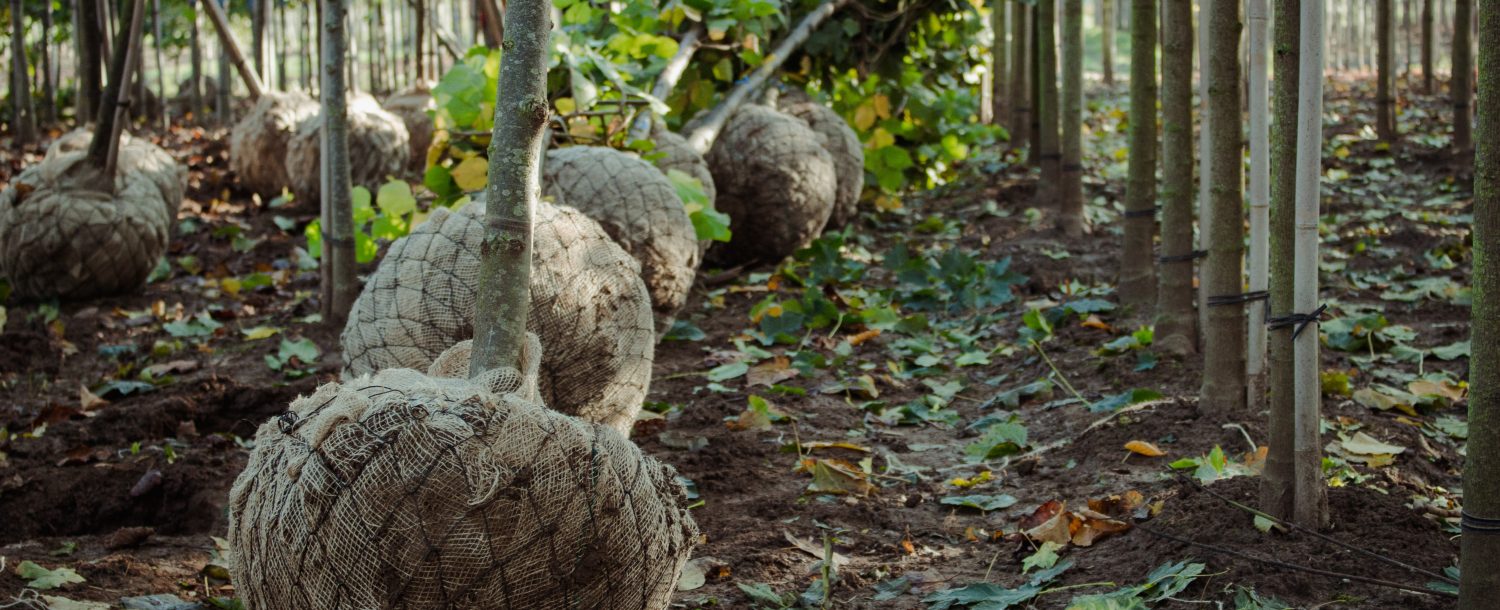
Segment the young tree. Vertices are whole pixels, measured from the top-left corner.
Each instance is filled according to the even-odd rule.
[[[1115,43],[1114,39],[1115,29],[1114,25],[1115,0],[1099,0],[1101,36],[1103,82],[1106,87],[1114,86],[1114,73]]]
[[[1473,23],[1472,0],[1456,0],[1454,11],[1454,34],[1452,40],[1452,66],[1451,89],[1454,123],[1453,150],[1462,154],[1472,149],[1472,122],[1471,103],[1473,99],[1472,27]]]
[[[1273,110],[1274,127],[1271,136],[1270,248],[1269,319],[1285,319],[1294,312],[1294,243],[1296,203],[1297,141],[1300,23],[1300,0],[1275,0]],[[1262,510],[1282,519],[1291,519],[1293,514],[1295,467],[1294,451],[1295,433],[1295,371],[1293,359],[1293,326],[1281,326],[1274,332],[1269,332],[1269,448],[1262,488]]]
[[[1322,142],[1323,78],[1322,2],[1302,2],[1300,11],[1299,106],[1297,116],[1296,201],[1293,256],[1294,278],[1293,313],[1279,327],[1292,334],[1294,357],[1293,391],[1295,396],[1293,521],[1306,527],[1324,527],[1328,521],[1327,498],[1321,463],[1321,388],[1317,318],[1319,255],[1318,233]]]
[[[19,144],[29,144],[35,141],[37,136],[35,119],[30,101],[31,97],[28,76],[28,63],[26,58],[24,38],[23,9],[21,0],[10,0],[10,13],[12,30],[11,39],[12,67],[11,74],[10,93],[15,141]]]
[[[1377,65],[1377,99],[1376,130],[1380,139],[1388,144],[1394,144],[1397,133],[1395,111],[1393,13],[1393,0],[1378,0],[1377,17],[1378,56]]]
[[[191,20],[190,33],[190,98],[192,105],[191,114],[195,123],[202,124],[205,102],[202,90],[203,74],[202,49],[200,34],[198,11],[195,7]],[[201,5],[202,0],[190,0],[190,3],[195,3]]]
[[[1433,0],[1422,0],[1421,31],[1421,59],[1423,75],[1423,92],[1427,94],[1435,93],[1434,84],[1434,27]]]
[[[1463,512],[1462,516],[1460,610],[1479,610],[1492,607],[1500,592],[1500,537],[1495,534],[1500,525],[1500,269],[1495,266],[1500,256],[1500,94],[1500,23],[1500,7],[1494,2],[1479,3],[1479,88],[1485,94],[1478,97],[1473,189],[1473,289],[1470,372],[1469,423],[1471,431],[1463,473]]]
[[[1061,148],[1059,213],[1056,220],[1056,227],[1070,237],[1082,236],[1085,228],[1083,207],[1084,201],[1082,185],[1082,76],[1083,42],[1082,22],[1083,12],[1082,0],[1063,0],[1064,16],[1061,31],[1063,66],[1061,96],[1061,123],[1062,141]]]
[[[1041,175],[1036,194],[1038,206],[1056,209],[1061,170],[1061,155],[1059,133],[1059,106],[1057,46],[1055,38],[1056,0],[1039,0],[1037,7],[1039,101],[1037,105],[1039,138],[1038,146]]]
[[[1198,249],[1205,253],[1211,248],[1212,235],[1208,228],[1212,225],[1213,213],[1210,190],[1212,172],[1211,139],[1213,125],[1209,118],[1212,104],[1209,88],[1210,31],[1209,25],[1215,0],[1199,0],[1199,9],[1197,17],[1198,56],[1198,95],[1199,99],[1198,169]],[[1200,265],[1200,288],[1197,294],[1197,315],[1200,338],[1206,340],[1208,321],[1207,291],[1202,276],[1207,269]]]
[[[43,3],[42,39],[40,43],[40,68],[43,74],[43,119],[47,124],[52,125],[58,123],[57,94],[57,88],[54,70],[56,60],[52,51],[51,43],[54,24],[53,3],[49,0]]]
[[[991,28],[993,37],[992,41],[990,75],[990,122],[1000,124],[1006,122],[1009,112],[1008,106],[1009,100],[1006,90],[1008,83],[1008,70],[1007,11],[1012,2],[1005,0],[992,1],[991,12]]]
[[[1203,276],[1202,288],[1208,299],[1207,323],[1204,328],[1204,371],[1199,405],[1207,412],[1225,418],[1243,415],[1246,387],[1246,317],[1242,295],[1244,278],[1241,263],[1244,254],[1243,177],[1243,145],[1241,135],[1239,39],[1241,34],[1239,2],[1214,1],[1208,20],[1210,53],[1207,58],[1210,108],[1207,122],[1213,138],[1209,174],[1211,219],[1204,224],[1210,240]]]
[[[1161,101],[1163,130],[1161,158],[1162,176],[1161,258],[1158,282],[1156,325],[1156,344],[1171,353],[1184,354],[1195,352],[1198,343],[1197,320],[1194,310],[1193,186],[1192,89],[1193,33],[1191,0],[1162,0],[1162,82]]]
[[[1014,2],[1015,14],[1013,19],[1012,44],[1012,54],[1013,68],[1010,75],[1011,114],[1009,118],[1009,129],[1013,146],[1019,146],[1030,140],[1031,111],[1030,97],[1032,65],[1030,37],[1032,30],[1030,24],[1032,9],[1028,3]]]
[[[475,333],[471,377],[499,367],[518,367],[526,330],[527,308],[530,300],[531,216],[540,194],[540,168],[542,152],[542,130],[549,116],[546,88],[550,3],[539,0],[511,0],[504,16],[510,25],[505,42],[507,51],[502,62],[494,132],[489,149],[489,182],[487,187],[486,225],[476,308]]]
[[[1131,32],[1128,182],[1125,201],[1123,249],[1120,261],[1119,294],[1122,302],[1145,316],[1154,309],[1157,288],[1153,252],[1156,230],[1157,95],[1156,82],[1156,29],[1155,0],[1131,0]]]
[[[322,45],[320,98],[322,123],[320,135],[322,225],[331,234],[324,236],[322,302],[324,320],[331,328],[343,328],[349,309],[360,290],[355,275],[355,264],[353,214],[351,194],[352,182],[349,161],[345,68],[348,34],[346,29],[348,0],[322,0]]]
[[[161,0],[152,0],[153,6],[152,14],[153,18],[153,47],[155,55],[157,93],[159,104],[159,117],[163,131],[170,128],[170,115],[165,86],[165,68],[162,55],[162,31]]]
[[[1248,258],[1249,293],[1256,296],[1248,304],[1246,379],[1247,388],[1246,401],[1250,413],[1258,413],[1265,407],[1266,387],[1267,332],[1264,324],[1266,304],[1264,298],[1268,289],[1270,178],[1268,108],[1268,72],[1267,59],[1269,15],[1268,0],[1245,0],[1248,27],[1249,71],[1248,96],[1249,114],[1248,146],[1250,155],[1248,199],[1250,237]]]

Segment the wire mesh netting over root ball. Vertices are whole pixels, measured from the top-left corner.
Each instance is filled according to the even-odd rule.
[[[675,169],[699,180],[704,192],[710,203],[716,200],[716,189],[707,161],[696,150],[692,148],[682,136],[669,130],[659,121],[653,121],[650,137],[655,146],[649,153],[655,158],[653,162],[664,174],[670,170]]]
[[[83,152],[62,153],[24,169],[0,195],[0,275],[8,278],[17,296],[41,298],[55,297],[76,298],[115,294],[136,290],[143,284],[167,248],[170,223],[158,184],[146,173],[129,171],[131,148],[122,148],[112,193],[83,184],[96,174]]]
[[[429,87],[426,83],[417,83],[388,97],[384,103],[383,108],[401,118],[408,132],[410,156],[408,163],[408,169],[420,172],[425,168],[428,150],[433,139],[434,121],[427,112],[436,108]]]
[[[658,332],[665,332],[687,299],[700,261],[700,252],[694,228],[673,184],[655,167],[637,157],[607,147],[571,147],[551,151],[547,154],[543,180],[545,190],[556,202],[579,210],[599,223],[608,235],[640,264],[642,276],[651,298]]]
[[[762,105],[745,105],[733,115],[706,157],[717,189],[716,209],[730,215],[733,238],[729,243],[716,243],[709,251],[708,258],[713,263],[726,266],[755,262],[776,262],[808,244],[821,233],[832,211],[835,199],[837,180],[832,158],[823,146],[821,137],[803,121]]]
[[[230,130],[229,153],[230,168],[237,176],[239,183],[249,190],[268,200],[281,194],[282,190],[291,185],[288,169],[288,144],[304,121],[317,116],[319,105],[303,92],[283,92],[266,91],[248,113]]]
[[[543,401],[559,411],[613,427],[628,435],[649,386],[654,348],[654,334],[650,298],[635,261],[608,237],[599,224],[573,208],[541,202],[534,211],[533,259],[528,330],[537,334],[545,347],[538,383]],[[348,377],[390,368],[425,368],[453,344],[472,338],[484,212],[482,198],[456,212],[441,208],[409,235],[394,242],[356,300],[341,338]]]
[[[865,178],[863,146],[857,135],[837,112],[815,101],[801,90],[791,89],[781,95],[778,106],[783,112],[806,122],[816,132],[823,136],[824,147],[832,157],[837,178],[837,188],[835,204],[825,230],[837,230],[855,219],[859,199],[863,189]]]
[[[410,154],[408,133],[402,119],[380,107],[374,98],[366,94],[351,94],[347,104],[347,136],[350,170],[353,185],[373,188],[386,181],[388,176],[400,175],[407,165]],[[303,122],[288,145],[287,166],[293,192],[300,201],[319,201],[321,172],[320,153],[321,115],[317,115]]]
[[[506,368],[477,381],[394,369],[340,383],[327,384],[259,428],[248,464],[231,489],[229,538],[233,554],[231,573],[238,595],[251,609],[431,609],[560,610],[567,609],[664,610],[698,535],[673,469],[648,456],[613,429],[562,415],[522,396],[525,376]]]
[[[185,196],[187,170],[173,159],[165,150],[151,142],[122,132],[118,161],[121,172],[145,174],[157,187],[165,206],[169,221],[175,219],[180,205]],[[48,146],[45,154],[48,159],[72,152],[86,151],[93,137],[92,129],[78,128],[59,137]]]

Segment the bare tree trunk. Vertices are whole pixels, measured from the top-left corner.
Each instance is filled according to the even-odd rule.
[[[1039,2],[1029,7],[1030,18],[1029,22],[1030,36],[1028,41],[1030,70],[1030,122],[1028,128],[1029,142],[1028,163],[1039,168],[1042,164],[1041,129],[1042,99],[1042,72],[1040,39],[1042,18]]]
[[[1422,0],[1423,6],[1421,21],[1421,55],[1423,75],[1423,92],[1429,95],[1435,93],[1434,84],[1434,27],[1433,0]]]
[[[1209,24],[1215,2],[1222,2],[1226,0],[1199,0],[1199,9],[1197,17],[1198,51],[1199,136],[1198,141],[1198,249],[1206,254],[1212,244],[1212,233],[1209,229],[1213,222],[1214,207],[1211,203],[1211,178],[1213,174],[1211,149],[1213,125],[1210,119],[1212,100],[1209,89],[1210,55],[1210,40]],[[1197,313],[1200,338],[1207,342],[1208,316],[1206,281],[1207,265],[1199,265],[1200,288],[1197,294]]]
[[[198,14],[195,12],[191,21],[190,38],[190,68],[192,81],[190,85],[190,98],[192,105],[191,115],[194,123],[202,124],[204,120],[205,101],[202,90],[203,74],[203,57]],[[206,1],[213,0],[197,0],[196,4],[200,6]]]
[[[1495,524],[1500,521],[1500,412],[1500,324],[1500,271],[1494,266],[1500,258],[1500,168],[1500,78],[1500,7],[1494,2],[1481,2],[1478,6],[1479,90],[1483,93],[1477,99],[1477,127],[1473,187],[1473,292],[1471,338],[1469,417],[1470,434],[1463,471],[1463,510],[1462,514],[1460,610],[1480,610],[1492,607],[1500,592],[1500,536],[1495,536]]]
[[[170,129],[170,113],[165,83],[165,75],[166,69],[163,61],[162,48],[162,37],[160,0],[153,0],[153,44],[157,74],[157,92],[161,125],[164,132]]]
[[[56,73],[57,58],[54,54],[51,44],[54,17],[52,1],[44,2],[40,60],[43,73],[43,119],[49,125],[55,125],[58,121]]]
[[[1194,310],[1193,197],[1194,186],[1193,171],[1192,68],[1194,43],[1191,0],[1163,0],[1162,65],[1162,84],[1161,99],[1163,134],[1161,162],[1163,178],[1162,196],[1163,204],[1161,225],[1162,257],[1159,269],[1156,326],[1156,345],[1171,353],[1186,354],[1195,352],[1198,341],[1196,314]]]
[[[129,75],[136,57],[144,10],[144,0],[134,0],[127,30],[114,45],[115,53],[111,63],[107,88],[100,106],[101,120],[90,141],[87,153],[88,163],[99,171],[93,187],[112,193],[120,139],[128,107]]]
[[[489,181],[486,194],[486,223],[475,316],[475,335],[470,374],[475,377],[500,367],[519,368],[529,308],[532,236],[532,211],[540,197],[540,169],[542,152],[542,132],[550,113],[546,95],[547,53],[550,27],[550,3],[540,0],[512,0],[505,17],[512,30],[502,62],[494,128],[489,150]]]
[[[1274,53],[1273,111],[1275,123],[1271,141],[1273,163],[1270,220],[1270,256],[1269,319],[1285,319],[1294,312],[1294,243],[1296,204],[1297,141],[1300,26],[1300,0],[1275,0]],[[1262,488],[1262,510],[1282,519],[1292,519],[1295,493],[1295,365],[1293,359],[1293,326],[1278,326],[1269,336],[1269,447]],[[1262,323],[1252,319],[1251,324]]]
[[[1318,230],[1321,174],[1323,77],[1322,2],[1304,2],[1301,6],[1298,128],[1296,184],[1295,243],[1293,257],[1295,288],[1293,306],[1297,314],[1315,315],[1318,298]],[[1319,334],[1316,321],[1310,318],[1303,333],[1293,328],[1295,414],[1293,520],[1304,527],[1324,527],[1328,522],[1326,487],[1322,471],[1320,424],[1321,392],[1319,357]]]
[[[1009,116],[1009,97],[1006,89],[1009,84],[1007,26],[1007,11],[1012,4],[1007,0],[993,0],[991,4],[991,28],[993,35],[991,53],[991,79],[989,91],[991,105],[989,110],[990,114],[990,124],[1004,124]]]
[[[1393,30],[1393,0],[1378,0],[1377,15],[1378,58],[1377,67],[1377,99],[1376,130],[1381,140],[1389,144],[1394,144],[1397,130],[1395,114],[1395,72]]]
[[[1064,17],[1061,29],[1063,64],[1061,104],[1062,155],[1060,169],[1060,186],[1059,213],[1056,220],[1056,227],[1069,237],[1080,237],[1085,231],[1083,206],[1084,200],[1082,185],[1082,64],[1084,51],[1082,26],[1083,12],[1082,0],[1063,0]],[[1153,101],[1150,125],[1153,141],[1155,126]],[[1151,29],[1138,27],[1137,31]],[[1150,82],[1154,88],[1154,77]]]
[[[286,3],[277,5],[277,19],[275,35],[272,40],[272,51],[276,59],[276,88],[281,91],[288,91],[287,66],[286,56],[287,52],[286,40],[288,35],[288,25],[286,11]]]
[[[1011,133],[1011,144],[1019,147],[1030,140],[1031,110],[1030,98],[1031,84],[1030,76],[1032,65],[1030,54],[1032,47],[1028,40],[1032,30],[1029,26],[1031,10],[1030,5],[1023,3],[1011,3],[1015,9],[1012,27],[1012,48],[1013,68],[1011,74],[1010,94],[1012,98],[1009,128]]]
[[[1203,291],[1208,295],[1208,323],[1205,327],[1204,374],[1199,406],[1206,412],[1227,419],[1244,415],[1245,404],[1246,314],[1241,296],[1244,279],[1241,266],[1244,252],[1243,179],[1243,146],[1241,135],[1239,40],[1241,35],[1240,7],[1238,2],[1216,0],[1209,17],[1209,40],[1208,75],[1210,102],[1208,121],[1213,135],[1210,182],[1212,221],[1205,226],[1211,237],[1208,257],[1204,267]]]
[[[250,4],[252,41],[251,50],[254,70],[263,83],[269,80],[266,70],[266,31],[269,13],[268,9],[270,0],[248,0]]]
[[[1472,0],[1456,0],[1454,9],[1451,89],[1454,123],[1453,150],[1462,155],[1473,148],[1471,104],[1473,99],[1473,68],[1472,57],[1473,50],[1471,34],[1473,25]],[[1485,93],[1493,95],[1494,91]]]
[[[1036,205],[1040,208],[1058,210],[1058,188],[1061,178],[1061,155],[1059,135],[1059,107],[1057,46],[1055,36],[1055,25],[1056,11],[1055,0],[1039,0],[1037,7],[1038,22],[1039,92],[1038,114],[1039,118],[1039,155],[1041,174],[1036,193]]]
[[[1413,7],[1412,0],[1403,0],[1401,35],[1404,49],[1403,58],[1403,73],[1406,79],[1407,87],[1411,87],[1413,62],[1412,25],[1412,15]]]
[[[426,9],[424,0],[417,0],[414,5],[415,15],[415,52],[418,59],[415,72],[416,78],[420,81],[425,79],[425,67],[421,59],[424,55],[424,45],[426,29]]]
[[[36,141],[37,135],[35,118],[30,107],[30,85],[27,78],[28,64],[26,57],[24,39],[23,9],[21,0],[10,0],[10,11],[12,31],[11,40],[12,66],[12,76],[10,92],[15,140],[16,144],[30,144]]]
[[[1115,45],[1114,35],[1115,31],[1114,24],[1115,0],[1099,0],[1102,47],[1102,60],[1103,82],[1106,87],[1112,87],[1115,81],[1114,77]]]
[[[322,225],[327,233],[323,238],[325,264],[328,268],[323,287],[323,320],[332,328],[342,328],[359,289],[355,274],[356,269],[350,167],[347,134],[347,107],[345,93],[345,72],[348,11],[347,0],[322,0],[322,49],[320,98],[322,122],[320,137]]]
[[[1156,29],[1155,0],[1131,0],[1131,33],[1128,179],[1125,204],[1123,250],[1120,262],[1119,293],[1122,303],[1140,315],[1146,316],[1155,309],[1157,283],[1153,252],[1156,230],[1157,99],[1156,78]]]

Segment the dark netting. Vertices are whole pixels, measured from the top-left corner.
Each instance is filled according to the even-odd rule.
[[[428,113],[436,107],[429,86],[419,82],[387,98],[381,107],[401,118],[408,131],[410,156],[407,167],[414,171],[421,172],[425,169],[427,154],[433,138],[434,126],[433,117]]]

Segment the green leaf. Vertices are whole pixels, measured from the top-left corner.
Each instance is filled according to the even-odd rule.
[[[282,363],[288,363],[295,357],[303,366],[316,364],[321,352],[317,345],[311,339],[304,338],[293,341],[286,339],[282,339],[277,357]]]
[[[1092,412],[1111,412],[1127,406],[1163,398],[1164,394],[1150,389],[1138,388],[1107,397],[1090,405],[1088,409]]]
[[[688,320],[679,319],[674,321],[672,326],[663,337],[663,340],[684,341],[701,341],[707,336],[701,329]]]
[[[1058,552],[1063,546],[1055,542],[1048,541],[1043,543],[1041,547],[1022,561],[1022,575],[1034,568],[1040,568],[1044,570],[1053,567],[1059,559]]]
[[[740,377],[746,374],[749,369],[749,363],[742,361],[738,361],[721,365],[710,370],[706,376],[706,380],[714,382],[721,382]]]
[[[1004,494],[997,495],[971,495],[943,497],[940,504],[972,508],[985,512],[1006,508],[1015,505],[1019,500],[1012,496]]]
[[[416,208],[416,200],[413,195],[409,184],[401,180],[391,180],[379,188],[376,198],[376,202],[382,212],[387,215],[400,216],[414,212]]]
[[[988,427],[984,435],[978,440],[965,447],[964,452],[971,463],[989,460],[1008,455],[1019,453],[1027,444],[1027,429],[1019,423],[1019,418],[1013,416],[1009,422],[997,423]]]
[[[1154,603],[1176,595],[1187,588],[1205,569],[1207,565],[1200,563],[1190,563],[1185,562],[1169,563],[1159,566],[1147,576],[1147,582],[1140,586],[1141,591],[1146,594],[1146,601]]]
[[[1035,597],[1041,590],[1039,586],[1029,584],[1015,589],[1008,589],[996,584],[986,583],[980,583],[936,592],[924,598],[922,602],[930,604],[929,610],[948,610],[956,607],[960,608],[967,607],[985,610],[1006,610],[1013,607],[1018,607]]]
[[[49,570],[31,561],[27,560],[22,562],[17,566],[16,573],[20,578],[28,580],[27,587],[42,590],[54,589],[70,583],[82,583],[86,580],[72,569],[65,567],[60,567],[54,570]]]

